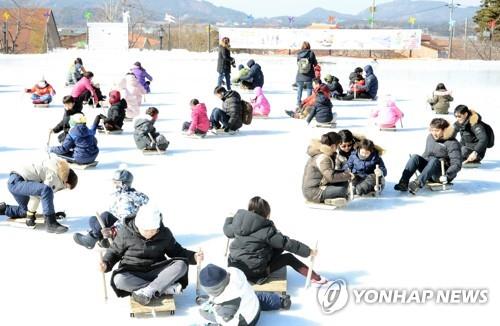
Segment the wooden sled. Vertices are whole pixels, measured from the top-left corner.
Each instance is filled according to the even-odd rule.
[[[48,108],[49,106],[49,104],[47,103],[40,103],[38,104],[34,104],[33,103],[34,107],[39,108]]]
[[[254,291],[267,292],[276,292],[285,295],[287,291],[287,272],[286,267],[282,267],[282,268],[270,274],[266,280],[261,284],[252,284]]]
[[[463,163],[462,166],[462,168],[477,168],[481,166],[481,163]]]
[[[270,116],[262,115],[253,115],[253,119],[268,119],[269,117]]]
[[[76,169],[82,170],[90,168],[95,167],[98,165],[98,161],[96,161],[86,164],[69,163],[70,167]]]
[[[97,129],[98,132],[104,134],[115,135],[124,133],[122,129],[118,130],[107,131],[103,129]]]
[[[239,133],[239,129],[235,131],[229,132],[224,132],[223,129],[217,129],[216,131],[212,129],[211,128],[210,132],[212,135],[217,136],[233,136],[238,134]]]
[[[347,200],[343,201],[340,201],[339,199],[339,203],[335,204],[336,200],[340,198],[335,198],[333,202],[331,204],[323,203],[316,203],[308,201],[306,201],[306,205],[310,208],[315,209],[329,210],[333,210],[339,208],[345,207],[347,204]]]
[[[149,149],[143,149],[142,152],[145,155],[162,155],[166,153],[166,150]]]
[[[35,225],[36,226],[27,226],[26,223],[26,218],[9,218],[4,221],[11,223],[9,224],[11,224],[16,227],[32,229],[45,230],[45,221],[44,216],[40,214],[36,214]]]
[[[444,191],[451,190],[453,187],[453,183],[448,183],[443,185],[442,183],[436,182],[429,182],[425,184],[427,188],[432,191]]]
[[[141,315],[151,315],[155,317],[160,314],[163,315],[174,315],[176,309],[174,297],[171,295],[168,295],[157,298],[153,298],[150,303],[146,307],[137,302],[130,295],[130,317],[135,317]]]
[[[185,134],[183,135],[187,138],[196,139],[203,139],[207,137],[208,135],[209,137],[209,133],[205,133],[207,134],[193,134],[191,135]]]
[[[397,128],[379,128],[379,131],[390,131],[394,132],[398,130]]]
[[[336,128],[337,125],[336,122],[324,123],[322,123],[316,122],[315,125],[316,128]]]

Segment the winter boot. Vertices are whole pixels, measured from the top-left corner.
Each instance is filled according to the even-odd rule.
[[[399,183],[394,186],[394,189],[398,191],[404,192],[408,191],[408,182],[403,180],[400,180]]]
[[[347,205],[347,199],[345,198],[339,197],[341,198],[328,198],[324,200],[324,204],[332,206],[341,207],[343,207]]]
[[[0,215],[5,215],[6,208],[7,206],[5,202],[0,202]]]
[[[281,296],[280,297],[280,303],[281,309],[285,310],[289,310],[291,306],[291,300],[290,295],[283,295]]]
[[[182,285],[179,283],[175,283],[171,285],[164,291],[164,294],[170,295],[174,295],[181,294],[182,292]]]
[[[46,232],[50,233],[54,233],[58,234],[67,232],[68,228],[68,227],[62,225],[57,222],[55,214],[45,215]]]
[[[81,234],[79,233],[75,233],[73,236],[74,241],[78,244],[89,249],[93,249],[98,239],[94,237],[89,233],[86,235]]]
[[[413,194],[414,195],[421,189],[420,184],[418,180],[414,180],[409,183],[408,188],[409,192]]]
[[[135,301],[144,306],[148,305],[150,302],[153,296],[153,295],[149,290],[147,287],[145,287],[132,292],[132,297]]]
[[[26,214],[26,218],[25,222],[28,227],[34,227],[36,224],[36,212],[32,212],[28,211]]]

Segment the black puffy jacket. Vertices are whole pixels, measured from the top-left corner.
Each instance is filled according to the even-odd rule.
[[[326,123],[331,122],[333,118],[332,109],[333,106],[329,98],[319,91],[316,96],[315,103],[309,114],[306,119],[307,123],[311,122],[313,118],[316,118],[316,121],[320,123]]]
[[[488,136],[480,115],[474,111],[471,111],[470,117],[462,125],[457,122],[454,123],[455,133],[460,132],[460,144],[465,147],[477,152],[479,157],[482,158],[484,157],[489,141]],[[462,158],[466,160],[466,157]]]
[[[223,46],[219,46],[218,52],[217,71],[219,73],[230,73],[231,69],[231,65],[234,61],[234,59],[230,56],[230,52],[229,48]]]
[[[449,181],[453,180],[461,169],[462,165],[462,159],[460,143],[453,137],[454,131],[452,125],[446,129],[442,139],[435,140],[430,133],[427,138],[425,150],[422,156],[428,161],[430,158],[445,159],[445,173]]]
[[[252,60],[249,61],[249,66],[248,66],[250,69],[247,75],[240,77],[240,79],[246,81],[251,82],[253,87],[263,87],[264,83],[264,76],[260,65],[256,63]]]
[[[268,267],[274,252],[285,250],[303,257],[308,257],[310,254],[310,248],[301,242],[290,238],[279,232],[272,221],[252,212],[240,208],[234,216],[226,218],[223,230],[225,235],[229,238],[234,238],[230,246],[230,252],[228,260],[229,266],[236,267],[243,271],[247,277],[251,280],[259,279],[268,275]]]
[[[120,128],[121,129],[122,128],[126,113],[127,103],[125,99],[121,99],[120,102],[110,106],[107,113],[107,117],[104,121],[104,123],[110,123]]]
[[[229,90],[223,95],[222,99],[223,103],[222,108],[229,116],[228,127],[232,130],[237,130],[242,127],[242,110],[241,97],[239,93],[233,90]]]

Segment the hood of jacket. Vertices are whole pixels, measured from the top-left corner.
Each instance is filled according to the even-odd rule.
[[[263,95],[263,91],[261,87],[255,87],[254,91],[255,93],[256,98],[258,96],[259,96]]]
[[[309,58],[311,53],[311,50],[309,49],[302,49],[304,50],[300,50],[297,54],[298,57],[301,58]]]
[[[89,131],[88,127],[84,124],[77,124],[70,130],[70,134],[75,137],[86,137],[89,135]]]
[[[207,111],[206,107],[204,103],[201,103],[197,104],[194,108],[195,110],[200,112],[204,114],[208,113],[207,112]]]
[[[232,222],[233,228],[235,235],[242,236],[247,236],[259,230],[273,225],[272,221],[261,216],[257,214],[246,210],[241,209],[236,212]]]
[[[256,62],[252,59],[250,59],[247,63],[247,65],[250,69],[255,63]]]
[[[334,153],[335,152],[330,146],[323,144],[321,144],[320,140],[316,139],[313,139],[308,147],[307,152],[309,156],[313,157],[319,154],[324,154],[331,157]]]
[[[470,123],[472,127],[473,126],[481,122],[482,118],[481,117],[476,111],[472,110],[471,109],[471,114],[468,120],[469,120]]]
[[[368,65],[364,67],[364,70],[367,76],[370,75],[374,74],[373,73],[373,69],[371,65]]]

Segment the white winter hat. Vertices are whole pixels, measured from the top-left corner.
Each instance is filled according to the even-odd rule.
[[[150,230],[159,229],[162,218],[162,215],[158,208],[153,205],[145,205],[141,206],[135,218],[135,224],[138,229],[145,230]]]

